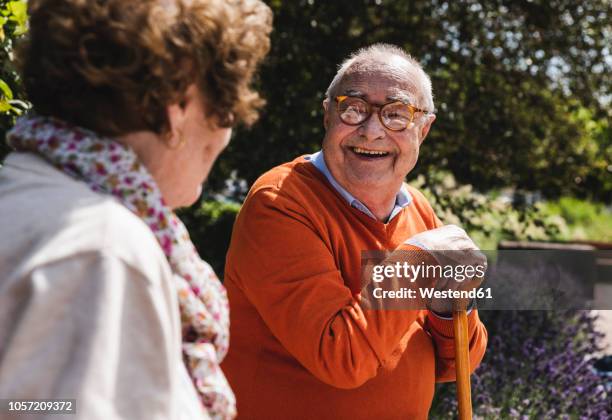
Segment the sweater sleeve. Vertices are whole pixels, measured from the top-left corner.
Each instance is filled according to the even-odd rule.
[[[456,380],[455,361],[454,328],[452,319],[446,319],[442,318],[431,311],[427,311],[425,328],[429,333],[432,338],[434,344],[436,363],[436,382],[450,382]],[[472,373],[477,368],[485,354],[488,338],[487,330],[479,318],[478,311],[474,309],[469,312],[468,317],[468,330],[469,350],[470,372]],[[431,216],[430,220],[434,223],[433,229],[441,227],[445,224],[437,217],[432,207],[427,204],[430,210]],[[427,202],[423,196],[423,203]]]
[[[440,318],[429,312],[426,319],[425,327],[429,332],[433,340],[436,354],[436,382],[448,382],[455,381],[456,377],[455,364],[455,351],[453,321]],[[480,363],[485,353],[487,342],[487,331],[482,322],[480,321],[477,310],[472,310],[468,316],[468,329],[469,351],[470,372],[473,373]]]
[[[235,225],[226,267],[226,281],[234,282],[252,303],[274,336],[306,369],[323,382],[339,388],[356,388],[376,375],[378,368],[392,362],[393,354],[401,340],[417,317],[418,311],[372,311],[363,309],[344,282],[336,263],[337,259],[300,208],[288,198],[270,189],[262,189],[252,194],[243,207]]]

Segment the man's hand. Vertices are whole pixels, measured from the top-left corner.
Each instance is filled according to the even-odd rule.
[[[463,266],[463,270],[469,266],[473,267],[482,266],[486,271],[487,261],[486,256],[480,251],[464,230],[454,225],[448,225],[420,233],[408,239],[405,243],[416,246],[430,252],[443,268],[452,266],[456,273],[462,272],[457,266]],[[472,290],[477,288],[482,282],[484,278],[469,270],[465,274],[454,278],[438,278],[435,284],[435,290]],[[428,308],[439,314],[448,315],[454,310],[465,309],[469,303],[469,299],[450,299],[432,298],[427,304]]]

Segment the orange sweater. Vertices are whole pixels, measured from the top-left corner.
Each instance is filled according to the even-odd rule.
[[[253,185],[236,221],[226,264],[225,280],[231,307],[231,343],[229,352],[222,366],[237,397],[239,417],[258,419],[359,419],[426,418],[432,401],[435,381],[454,381],[454,349],[452,321],[443,320],[425,311],[363,311],[354,298],[361,286],[360,267],[362,250],[396,250],[406,239],[419,232],[437,227],[440,223],[422,194],[413,188],[408,188],[414,200],[388,223],[384,224],[349,206],[312,164],[302,157],[268,171]],[[487,333],[475,310],[469,315],[470,361],[473,370],[480,362],[486,349]]]

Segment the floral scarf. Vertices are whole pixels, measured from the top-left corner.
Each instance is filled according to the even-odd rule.
[[[88,184],[92,190],[111,195],[145,222],[154,233],[172,269],[181,313],[184,361],[203,404],[211,417],[221,419],[233,418],[235,414],[235,398],[219,365],[227,352],[229,341],[229,309],[225,290],[210,266],[200,258],[191,241],[185,227],[172,210],[167,207],[155,182],[145,167],[130,148],[109,138],[100,137],[91,131],[70,125],[57,119],[37,116],[20,118],[7,137],[8,144],[18,151],[36,153],[67,174]]]

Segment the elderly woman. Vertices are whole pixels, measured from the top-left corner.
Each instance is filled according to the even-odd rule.
[[[23,79],[36,114],[20,119],[7,138],[16,152],[8,155],[0,174],[0,396],[11,399],[76,398],[72,411],[82,419],[112,419],[232,418],[235,414],[235,399],[219,367],[228,347],[228,305],[224,289],[209,266],[199,258],[173,208],[194,204],[217,155],[227,146],[234,123],[253,123],[262,100],[249,86],[256,66],[268,50],[272,14],[259,0],[29,0],[30,36],[20,51]]]

